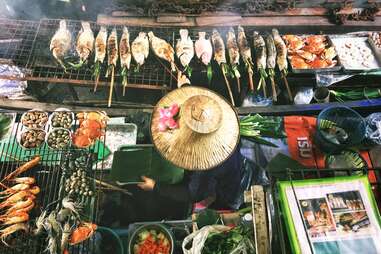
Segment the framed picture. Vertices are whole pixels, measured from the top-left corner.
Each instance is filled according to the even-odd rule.
[[[280,181],[278,184],[282,211],[285,218],[286,225],[293,253],[310,254],[356,254],[361,253],[374,254],[381,253],[381,222],[376,202],[371,189],[367,176],[350,176],[348,177],[340,177],[320,179],[287,181]]]

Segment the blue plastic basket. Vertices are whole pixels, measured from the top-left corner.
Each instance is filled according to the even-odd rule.
[[[346,148],[352,147],[361,144],[365,137],[365,120],[355,111],[347,107],[341,106],[336,107],[330,107],[320,112],[317,119],[317,128],[315,138],[315,144],[318,145],[321,150],[327,153],[333,153],[341,151]],[[345,134],[345,141],[344,138],[340,141],[336,143],[331,139],[327,138],[328,130],[334,134],[331,134],[335,137],[339,137],[339,131],[344,137],[343,130]]]

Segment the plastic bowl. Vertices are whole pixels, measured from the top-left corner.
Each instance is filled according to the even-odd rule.
[[[171,248],[169,253],[172,254],[174,253],[174,239],[171,232],[163,225],[161,224],[149,224],[141,226],[134,231],[131,236],[129,242],[129,247],[128,245],[129,252],[127,253],[134,254],[134,246],[137,242],[139,234],[143,231],[148,230],[154,230],[157,232],[163,233],[164,235],[168,240],[170,242]]]
[[[30,129],[45,129],[45,128],[47,125],[49,118],[49,114],[46,112],[40,109],[32,109],[27,111],[22,114],[21,119],[20,121],[23,127]],[[24,124],[24,120],[27,114],[31,112],[40,112],[44,113],[46,117],[46,121],[43,124],[43,126],[37,127],[29,127],[28,125]]]
[[[48,122],[52,129],[58,128],[62,128],[69,129],[73,126],[75,120],[75,116],[73,112],[69,109],[65,108],[57,108],[49,117],[49,122]],[[72,121],[71,121],[69,126],[65,128],[66,127],[59,126],[57,127],[53,126],[52,119],[56,116],[57,112],[66,112],[70,113]]]
[[[51,130],[50,130],[46,136],[45,141],[48,147],[53,150],[61,150],[65,149],[70,148],[70,147],[72,143],[72,132],[70,130],[63,128],[55,128]],[[59,130],[64,131],[69,133],[69,142],[67,146],[62,148],[55,148],[50,145],[48,141],[50,135],[51,136],[54,132],[61,131]]]
[[[43,146],[45,141],[46,135],[46,131],[41,129],[35,128],[28,128],[19,133],[17,137],[18,144],[24,149],[29,150],[37,149]],[[25,147],[21,142],[21,138],[24,133],[25,133],[29,131],[34,131],[43,132],[44,134],[44,139],[39,146],[35,147]]]
[[[337,107],[330,107],[320,112],[317,119],[317,128],[315,138],[315,142],[324,152],[331,153],[338,152],[347,148],[361,144],[365,137],[365,120],[355,111],[347,107],[341,106]],[[327,137],[331,135],[331,139]]]

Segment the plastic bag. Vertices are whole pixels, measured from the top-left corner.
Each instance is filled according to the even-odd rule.
[[[182,245],[182,249],[184,254],[198,254],[202,253],[202,250],[209,234],[214,233],[219,233],[224,232],[230,230],[230,227],[225,226],[221,225],[209,225],[211,226],[206,226],[197,231],[194,232],[186,237],[183,241]],[[190,242],[192,242],[192,246],[189,250],[185,248]]]
[[[2,97],[6,97],[10,99],[21,99],[25,96],[24,92],[27,87],[27,82],[25,81],[11,80],[0,79],[0,94]],[[5,65],[0,65],[0,74],[2,75],[18,77],[22,77],[25,75],[24,74],[19,68],[15,66]]]

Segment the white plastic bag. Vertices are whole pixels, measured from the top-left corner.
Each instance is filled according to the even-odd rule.
[[[182,244],[182,249],[184,254],[198,254],[202,253],[202,250],[209,234],[212,233],[218,233],[227,231],[231,229],[231,228],[226,226],[220,225],[211,225],[209,226],[205,226],[199,230],[194,232],[185,238]],[[187,250],[185,247],[189,242],[193,241],[191,249]]]

